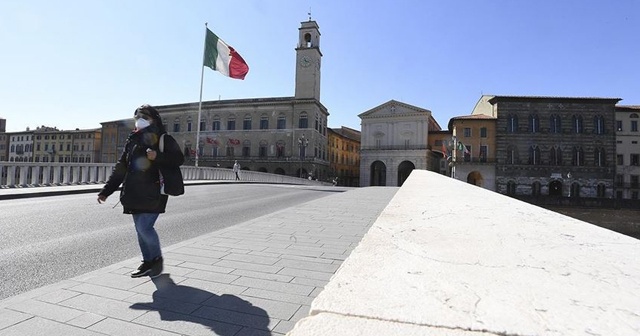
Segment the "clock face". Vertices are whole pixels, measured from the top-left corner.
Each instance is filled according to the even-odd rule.
[[[302,67],[307,67],[311,65],[312,64],[311,59],[307,56],[303,56],[300,60],[300,62],[299,62]]]

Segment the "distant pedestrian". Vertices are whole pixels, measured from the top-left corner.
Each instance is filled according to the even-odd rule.
[[[143,260],[137,270],[131,273],[131,277],[136,278],[146,276],[154,277],[160,275],[163,269],[163,261],[159,238],[154,226],[159,214],[165,212],[168,196],[161,194],[160,175],[159,167],[178,167],[184,163],[184,155],[174,138],[167,134],[159,114],[155,108],[149,105],[143,105],[134,112],[135,128],[128,137],[122,154],[113,169],[110,177],[98,195],[98,203],[102,203],[122,185],[120,200],[124,208],[123,213],[132,215]],[[163,134],[163,150],[159,151],[159,140]]]
[[[235,162],[233,166],[233,171],[235,174],[236,180],[240,180],[239,174],[240,170],[241,169],[239,164],[237,160],[235,160]]]

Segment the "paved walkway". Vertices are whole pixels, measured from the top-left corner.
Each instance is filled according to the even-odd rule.
[[[139,265],[139,259],[130,259],[99,270],[0,301],[0,335],[210,335],[237,336],[285,335],[300,318],[308,315],[310,303],[326,284],[394,195],[398,188],[388,187],[368,187],[338,193],[164,248],[165,273],[156,279],[143,278],[131,279],[128,274]]]

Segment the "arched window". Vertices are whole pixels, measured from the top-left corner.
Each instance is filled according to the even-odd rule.
[[[269,128],[269,119],[267,115],[262,115],[260,121],[260,129],[264,130]]]
[[[236,122],[235,116],[229,116],[227,120],[227,130],[235,130],[236,128],[235,122]]]
[[[511,115],[508,116],[507,121],[507,132],[510,133],[516,133],[518,128],[518,119],[516,115],[511,114]]]
[[[572,159],[572,165],[575,166],[584,166],[584,152],[581,146],[576,146],[573,148]]]
[[[250,157],[251,155],[251,150],[250,152],[251,146],[251,142],[248,140],[244,140],[243,143],[242,152],[242,156],[245,157]]]
[[[528,163],[531,165],[538,165],[541,163],[540,152],[540,148],[536,145],[532,145],[529,149],[529,159]]]
[[[555,114],[550,116],[550,132],[553,133],[561,133],[562,131],[562,124],[560,115]]]
[[[583,133],[583,120],[582,116],[578,115],[573,115],[572,118],[572,128],[574,132],[574,133],[578,134]]]
[[[299,119],[299,123],[298,127],[304,129],[308,128],[308,117],[306,112],[302,112],[300,115]]]
[[[212,125],[212,130],[215,131],[219,131],[221,129],[221,125],[220,118],[219,116],[214,116],[213,122]]]
[[[268,154],[267,153],[268,144],[266,140],[261,140],[259,144],[259,157],[265,158]]]
[[[571,188],[570,197],[575,198],[581,197],[580,196],[580,186],[578,182],[574,182],[571,184]]]
[[[602,115],[598,115],[594,117],[594,133],[597,134],[603,134],[605,133],[604,122],[604,118]]]
[[[283,115],[279,115],[277,121],[277,129],[285,129],[286,127],[286,117]]]
[[[506,189],[507,195],[515,195],[516,193],[516,183],[513,181],[511,180],[507,182],[507,191]]]
[[[244,117],[243,124],[243,130],[251,130],[252,128],[252,119],[251,115],[247,115]]]
[[[533,196],[537,196],[541,195],[541,183],[537,181],[532,184],[532,194]]]
[[[532,133],[538,133],[540,130],[540,125],[539,118],[537,114],[532,114],[530,115],[529,116],[529,131]]]
[[[509,164],[516,164],[518,160],[517,153],[517,152],[514,146],[508,146],[507,149],[507,158],[506,163]]]
[[[597,166],[602,167],[606,165],[606,157],[604,148],[600,147],[596,147],[594,153],[594,160],[595,166]]]
[[[562,165],[562,151],[560,147],[555,146],[550,149],[549,155],[549,159],[550,165]]]

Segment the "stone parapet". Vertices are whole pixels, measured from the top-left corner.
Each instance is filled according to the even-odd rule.
[[[310,315],[297,323],[289,336],[330,335],[502,335],[640,335],[640,263],[640,241],[627,236],[431,172],[414,170],[363,239],[311,305]]]

